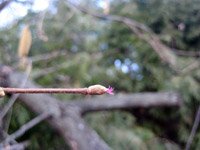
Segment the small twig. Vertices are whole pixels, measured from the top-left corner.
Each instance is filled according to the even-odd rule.
[[[47,53],[31,57],[30,59],[31,59],[33,63],[40,61],[45,61],[46,60],[53,59],[60,56],[64,56],[68,55],[68,50],[56,50],[50,53]]]
[[[191,145],[195,135],[197,131],[198,126],[200,121],[200,105],[196,114],[194,123],[189,137],[186,145],[185,150],[190,150]]]
[[[48,37],[45,33],[43,27],[44,20],[47,10],[48,9],[44,10],[44,11],[40,13],[40,17],[37,25],[37,33],[39,38],[45,42],[46,42],[48,41]],[[49,1],[48,2],[49,4]]]
[[[181,70],[181,73],[184,74],[189,73],[193,70],[195,70],[195,68],[199,68],[200,66],[200,61],[198,60],[193,61],[190,65],[189,65]]]
[[[16,139],[21,136],[27,131],[33,127],[38,124],[42,121],[50,117],[50,113],[42,113],[42,114],[33,119],[27,123],[20,127],[20,129],[15,132],[7,137],[5,141],[6,143],[11,141],[12,140]]]
[[[76,88],[72,89],[58,88],[40,88],[42,89],[38,88],[3,88],[4,92],[7,93],[14,94],[18,93],[25,94],[29,93],[33,94],[42,93],[66,93],[81,94],[88,94],[87,89],[88,88]]]
[[[56,88],[2,88],[5,93],[15,94],[18,93],[25,94],[29,93],[33,94],[44,93],[67,93],[65,94],[71,93],[75,94],[94,95],[100,95],[105,93],[112,94],[113,90],[114,89],[110,87],[108,88],[105,87],[100,85],[94,85],[87,88]]]
[[[189,51],[174,49],[172,49],[174,53],[180,56],[191,57],[200,57],[200,50],[196,51]]]

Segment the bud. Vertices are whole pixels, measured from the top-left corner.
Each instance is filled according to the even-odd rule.
[[[0,97],[1,97],[5,96],[5,92],[4,92],[3,88],[0,87]]]
[[[107,93],[113,95],[113,88],[109,86],[109,88],[107,88],[101,85],[93,85],[89,87],[88,88],[87,93],[91,95],[101,95]]]

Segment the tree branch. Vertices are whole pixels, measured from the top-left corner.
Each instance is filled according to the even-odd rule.
[[[96,111],[108,110],[125,109],[142,107],[144,108],[155,107],[180,106],[182,102],[181,98],[179,94],[174,92],[162,92],[158,93],[147,93],[127,94],[123,95],[119,94],[114,96],[110,96],[102,97],[100,96],[89,99],[86,99],[78,101],[73,101],[72,100],[71,105],[75,105],[80,107],[81,109],[81,113],[85,114],[86,113]],[[68,102],[65,104],[67,105],[70,103]]]
[[[190,145],[191,147],[192,142],[197,131],[198,126],[200,122],[200,107],[199,105],[198,111],[197,111],[194,123],[189,137],[186,145],[185,150],[190,150]]]
[[[0,12],[6,7],[9,5],[12,0],[6,0],[1,3],[0,4]]]
[[[176,54],[180,56],[191,57],[200,57],[200,50],[196,51],[187,51],[181,50],[173,49],[173,52]]]
[[[49,118],[50,117],[50,113],[46,112],[47,113],[43,113],[30,121],[22,126],[23,127],[19,127],[21,128],[15,132],[7,137],[5,141],[5,142],[9,142],[16,139],[21,136],[27,131],[32,128],[39,123],[45,119]]]
[[[98,134],[89,127],[87,125],[81,117],[80,110],[81,109],[77,106],[73,106],[69,105],[67,107],[63,107],[63,103],[60,101],[46,94],[20,94],[19,99],[24,103],[33,111],[40,114],[41,113],[48,112],[52,114],[52,118],[48,120],[48,121],[52,127],[56,129],[63,137],[67,144],[68,143],[69,143],[72,149],[83,150],[108,150],[110,149],[107,145],[98,135]],[[15,87],[17,87],[22,79],[24,75],[20,73],[14,72],[10,75],[10,86]],[[39,88],[30,81],[28,81],[26,85],[28,87]]]
[[[157,35],[153,33],[151,29],[145,25],[141,23],[140,23],[135,20],[125,17],[113,15],[107,15],[94,13],[84,8],[73,3],[72,1],[68,0],[67,1],[67,2],[69,5],[74,7],[80,11],[86,14],[88,14],[94,17],[101,19],[119,22],[124,24],[130,28],[138,37],[147,42],[158,55],[162,61],[169,65],[176,73],[182,74],[182,70],[179,69],[179,65],[177,63],[177,58],[172,49],[166,45],[162,43]],[[198,66],[197,64],[195,67],[191,68],[193,70],[197,68]],[[199,61],[195,59],[196,63],[199,63]],[[183,71],[184,73],[186,72],[184,71]],[[190,69],[189,71],[191,71]]]
[[[79,100],[64,102],[58,100],[46,94],[21,94],[19,97],[20,100],[30,108],[34,112],[39,114],[43,113],[48,112],[52,114],[51,118],[47,120],[51,126],[57,130],[61,134],[65,141],[69,143],[72,149],[89,150],[108,150],[110,149],[106,143],[100,138],[96,132],[89,127],[81,117],[84,114],[88,112],[104,110],[121,109],[131,108],[138,107],[144,107],[179,106],[181,103],[181,99],[178,94],[162,93],[149,93],[145,94],[139,93],[141,94],[122,95],[118,95],[110,97],[100,97],[89,100]],[[12,72],[9,77],[9,83],[10,87],[18,87],[24,75],[18,72]],[[38,86],[33,83],[29,80],[26,85],[32,88],[38,88]]]
[[[74,3],[68,0],[69,6],[72,6],[76,8],[82,12],[90,15],[97,18],[103,19],[120,22],[126,25],[139,37],[143,40],[150,44],[154,51],[157,53],[161,60],[168,64],[175,70],[177,69],[176,62],[176,57],[169,47],[165,46],[159,39],[151,30],[151,29],[143,24],[136,21],[132,19],[130,19],[126,17],[117,16],[113,15],[109,15],[99,14],[93,13],[82,7],[74,4]]]

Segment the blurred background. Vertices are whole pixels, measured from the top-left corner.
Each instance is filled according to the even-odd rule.
[[[17,51],[22,30],[28,24],[32,35],[32,43],[28,56],[32,61],[32,69],[30,75],[30,79],[36,83],[44,87],[64,88],[65,87],[85,87],[98,83],[106,86],[110,85],[115,88],[115,93],[121,93],[126,94],[130,93],[147,92],[176,91],[180,93],[183,99],[183,104],[179,107],[158,108],[144,109],[145,108],[132,109],[128,112],[118,111],[106,111],[88,114],[84,118],[87,122],[106,142],[112,148],[116,150],[156,150],[183,149],[186,144],[192,128],[200,100],[200,16],[200,0],[194,0],[86,0],[49,0],[43,1],[35,0],[0,0],[0,4],[8,2],[4,7],[0,7],[0,64],[16,67],[19,57]],[[33,128],[16,141],[30,140],[30,144],[27,149],[68,149],[67,145],[56,131],[53,130],[48,124],[43,122]],[[18,101],[13,105],[12,115],[8,113],[11,117],[8,130],[8,133],[12,133],[36,115],[24,105]],[[191,146],[191,150],[200,148],[200,133],[198,129]],[[84,96],[64,95],[53,95],[63,101],[73,100]],[[128,18],[139,27],[136,27],[123,20]],[[7,101],[0,101],[2,107]],[[86,14],[80,11],[86,9]],[[163,44],[161,47],[159,43]]]

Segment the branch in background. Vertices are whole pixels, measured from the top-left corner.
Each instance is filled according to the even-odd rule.
[[[34,127],[34,126],[38,124],[42,121],[50,117],[50,113],[46,112],[47,113],[43,113],[30,121],[22,126],[21,125],[20,129],[15,132],[7,137],[5,140],[5,143],[7,143],[20,137],[26,132],[30,129]]]
[[[190,73],[191,71],[195,69],[200,67],[200,61],[193,61],[191,64],[181,70],[181,73],[184,74]]]
[[[0,142],[5,140],[7,136],[8,137],[9,136],[7,132],[5,132],[3,128],[0,127]],[[18,142],[15,140],[11,140],[10,143],[12,144],[16,144]]]
[[[187,51],[181,50],[173,49],[173,51],[176,55],[188,57],[200,57],[200,50],[196,51]]]
[[[75,105],[80,107],[81,109],[81,113],[85,114],[86,113],[95,111],[112,110],[121,109],[125,110],[131,108],[136,108],[141,107],[145,108],[154,107],[163,107],[180,106],[181,104],[181,98],[179,94],[174,92],[162,92],[158,93],[147,93],[127,94],[119,94],[114,96],[102,97],[97,97],[89,99],[86,99],[78,101],[73,101],[72,100],[71,105]],[[65,103],[68,105],[69,103],[70,102]]]
[[[6,0],[0,3],[0,12],[12,2],[12,0]]]
[[[47,10],[45,10],[39,14],[39,18],[40,17],[37,24],[37,34],[39,38],[40,39],[45,42],[49,41],[48,40],[48,37],[45,33],[43,28],[43,24],[44,20]]]
[[[198,125],[199,127],[200,119],[200,105],[196,114],[194,123],[189,137],[186,145],[185,150],[190,150],[191,145],[195,135],[197,131]]]
[[[47,68],[41,69],[38,71],[33,72],[31,75],[32,78],[35,79],[40,77],[44,77],[46,75],[50,75],[48,74],[54,73],[62,69],[67,68],[71,65],[73,64],[71,63],[70,62],[66,64],[66,62],[63,63],[55,66],[54,66]]]
[[[33,63],[40,61],[45,61],[46,60],[53,59],[60,56],[65,56],[69,53],[68,52],[67,50],[54,50],[54,51],[50,53],[46,53],[41,55],[30,57],[30,59],[31,59]]]
[[[67,102],[63,102],[50,96],[46,94],[21,94],[19,97],[21,101],[25,104],[33,111],[38,114],[48,112],[52,115],[51,119],[47,120],[52,127],[59,132],[66,142],[69,143],[72,149],[89,150],[110,150],[109,146],[101,139],[97,133],[88,126],[83,119],[82,115],[88,112],[104,110],[122,109],[140,107],[154,107],[169,106],[167,107],[179,106],[181,103],[181,99],[177,94],[167,93],[169,94],[163,93],[149,93],[145,94],[139,93],[141,94],[122,95],[118,95],[110,97],[100,97],[89,100],[76,100]],[[10,76],[6,76],[10,82],[10,87],[19,87],[19,84],[23,78],[24,74],[17,72],[11,72]],[[33,83],[29,80],[26,85],[32,88],[38,88],[38,86]],[[153,95],[153,98],[149,97]]]
[[[124,17],[112,15],[97,14],[90,12],[86,9],[74,4],[70,1],[68,0],[67,2],[71,5],[75,7],[82,12],[98,18],[103,19],[120,22],[126,25],[139,37],[144,40],[151,45],[153,49],[158,55],[161,59],[163,61],[168,64],[174,69],[176,70],[176,57],[172,51],[171,50],[171,49],[164,45],[159,39],[151,30],[151,29],[146,26],[143,24],[131,19]]]
[[[82,12],[90,15],[97,18],[107,20],[114,21],[122,23],[126,25],[140,38],[148,43],[158,55],[162,61],[168,64],[174,71],[178,73],[182,73],[182,70],[180,70],[176,60],[177,60],[176,56],[171,48],[162,43],[157,35],[152,32],[150,28],[145,25],[134,20],[129,18],[120,16],[112,15],[97,14],[90,11],[82,7],[75,4],[69,0],[68,0],[69,6],[72,6],[76,8],[80,11]],[[198,67],[196,64],[196,66],[192,68],[193,69],[188,71],[191,71]],[[195,60],[198,64],[199,63],[197,59],[197,61]]]
[[[29,144],[29,142],[28,141],[24,141],[26,142],[17,143],[10,145],[11,144],[0,145],[0,149],[7,150],[24,150]]]

